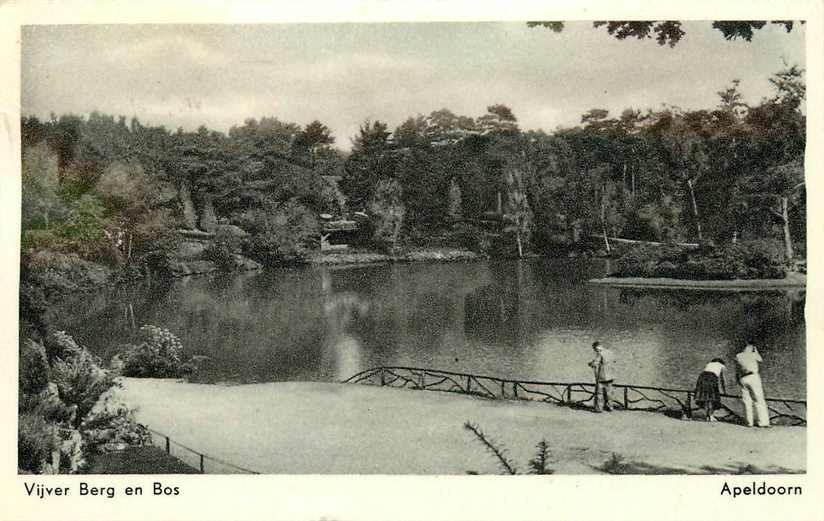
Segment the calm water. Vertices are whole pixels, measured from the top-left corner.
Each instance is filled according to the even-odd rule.
[[[459,264],[415,264],[336,268],[305,267],[236,276],[185,279],[78,298],[54,310],[52,320],[104,358],[114,353],[119,345],[133,341],[138,327],[149,322],[177,333],[188,352],[209,357],[199,378],[205,381],[341,380],[369,367],[384,365],[420,366],[523,379],[590,381],[592,372],[586,365],[592,354],[590,344],[597,339],[612,346],[618,355],[619,381],[643,385],[691,387],[706,361],[718,356],[732,361],[735,341],[752,334],[764,356],[763,377],[768,396],[806,398],[804,292],[735,293],[614,289],[588,286],[585,280],[606,274],[605,261],[539,260]]]

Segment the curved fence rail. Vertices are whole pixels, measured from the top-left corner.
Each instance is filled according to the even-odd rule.
[[[212,456],[207,455],[197,451],[172,439],[167,435],[149,428],[146,429],[152,434],[152,442],[155,446],[163,447],[166,453],[178,459],[184,463],[200,471],[200,473],[219,474],[259,474],[259,472],[253,471]]]
[[[343,382],[460,393],[496,399],[540,401],[578,408],[594,406],[595,383],[525,381],[424,368],[392,366],[371,368],[354,375]],[[691,418],[698,408],[694,406],[694,391],[690,390],[623,384],[614,384],[612,393],[613,405],[624,409],[668,412]],[[781,425],[806,425],[807,401],[775,398],[766,398],[772,424]],[[719,419],[730,421],[742,421],[744,412],[739,395],[722,394],[722,410],[716,413]]]

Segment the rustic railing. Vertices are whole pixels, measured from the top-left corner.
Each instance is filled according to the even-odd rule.
[[[153,445],[163,448],[167,454],[173,456],[184,463],[204,474],[259,474],[259,473],[195,450],[174,440],[166,434],[147,428],[147,430],[151,433]]]
[[[493,399],[524,400],[539,401],[580,408],[594,406],[595,384],[590,382],[560,382],[526,381],[424,368],[392,366],[367,369],[348,378],[343,382],[468,394]],[[694,412],[699,410],[694,404],[694,390],[623,384],[613,384],[612,405],[624,409],[669,412],[691,419]],[[772,424],[780,425],[806,425],[807,406],[805,400],[766,398]],[[740,396],[722,394],[722,410],[716,414],[719,419],[729,421],[742,421],[743,413]]]

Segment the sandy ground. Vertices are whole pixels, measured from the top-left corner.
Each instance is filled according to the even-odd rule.
[[[806,427],[747,428],[739,425],[678,420],[659,413],[624,411],[600,414],[535,402],[495,401],[458,394],[329,383],[274,383],[232,386],[220,386],[151,379],[124,379],[123,399],[136,408],[138,420],[184,444],[209,454],[263,473],[323,474],[430,474],[499,473],[497,463],[462,425],[470,420],[506,449],[520,471],[525,473],[536,443],[545,437],[552,449],[555,473],[570,474],[598,473],[614,452],[622,455],[624,471],[635,473],[736,473],[747,465],[760,472],[802,472],[806,467]]]

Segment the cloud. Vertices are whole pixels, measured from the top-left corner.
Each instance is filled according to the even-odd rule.
[[[653,41],[617,40],[587,23],[569,23],[563,33],[528,28],[522,23],[492,24],[315,24],[196,26],[137,25],[133,26],[41,26],[23,29],[23,112],[37,114],[100,111],[139,117],[148,123],[195,128],[202,124],[223,131],[249,117],[273,116],[303,124],[318,118],[332,128],[342,147],[365,118],[381,119],[395,126],[409,116],[446,107],[459,114],[478,116],[492,103],[510,104],[524,127],[551,130],[559,124],[576,124],[587,109],[602,106],[618,114],[624,107],[657,107],[666,102],[690,108],[716,104],[716,92],[734,78],[740,78],[746,98],[754,102],[771,92],[767,77],[781,67],[781,58],[804,64],[804,27],[787,34],[783,29],[767,27],[748,42],[728,42],[706,22],[686,23],[687,36],[674,49],[657,46]]]

